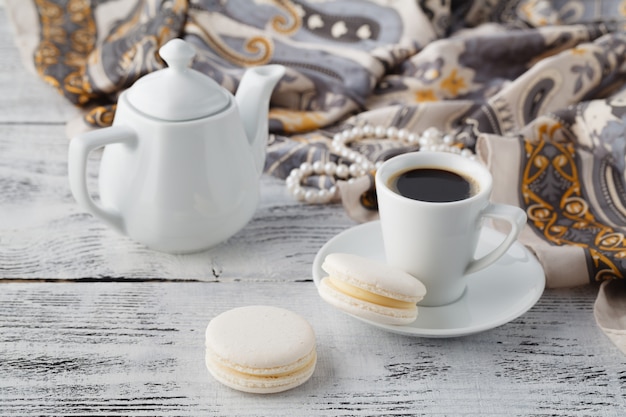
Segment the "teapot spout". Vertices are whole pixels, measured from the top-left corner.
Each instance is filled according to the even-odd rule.
[[[284,67],[280,65],[265,65],[267,66],[254,67],[247,70],[240,83],[235,97],[244,127],[245,132],[249,141],[259,175],[263,172],[265,161],[267,139],[268,137],[268,113],[270,97],[275,86],[283,75],[285,71]]]

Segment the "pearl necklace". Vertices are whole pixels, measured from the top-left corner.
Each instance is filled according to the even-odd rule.
[[[339,200],[338,188],[334,185],[327,189],[323,188],[317,190],[311,187],[303,188],[301,184],[308,177],[312,175],[326,175],[342,180],[346,180],[350,183],[354,182],[356,178],[363,176],[379,168],[383,161],[373,163],[364,155],[346,146],[355,141],[371,138],[393,140],[408,146],[419,146],[419,151],[430,151],[455,153],[474,160],[476,156],[468,149],[462,149],[462,145],[455,142],[453,135],[445,134],[433,127],[427,129],[420,136],[405,129],[399,129],[395,127],[374,126],[367,124],[342,131],[334,135],[331,146],[331,152],[337,155],[343,160],[347,160],[351,164],[340,164],[318,161],[312,163],[304,162],[297,168],[292,169],[286,180],[286,186],[288,190],[297,200],[312,204],[323,204]]]

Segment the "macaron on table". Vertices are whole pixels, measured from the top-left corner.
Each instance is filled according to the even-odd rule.
[[[340,253],[331,253],[325,257],[322,268],[329,275],[320,281],[318,288],[321,297],[330,304],[345,312],[377,322],[385,324],[396,325],[409,324],[417,319],[418,311],[417,304],[426,292],[424,285],[417,279],[403,271],[391,267],[382,262],[352,254]]]
[[[206,364],[209,371],[217,380],[234,389],[252,393],[276,393],[297,387],[307,381],[313,373],[317,358],[314,332],[309,323],[302,317],[288,310],[270,306],[248,306],[233,309],[225,312],[212,319],[206,328]]]

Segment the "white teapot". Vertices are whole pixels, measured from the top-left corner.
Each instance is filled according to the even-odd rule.
[[[72,193],[82,208],[123,234],[156,250],[174,253],[194,252],[209,248],[227,239],[246,225],[255,212],[259,197],[259,178],[263,170],[268,132],[268,110],[270,97],[274,87],[286,70],[281,65],[269,65],[246,70],[235,97],[211,79],[189,67],[195,53],[195,47],[180,39],[173,39],[158,51],[169,67],[144,76],[120,95],[112,127],[77,135],[71,140],[68,158],[68,172]],[[89,152],[105,146],[100,164],[99,179],[100,202],[95,201],[90,194],[86,182],[86,165]]]

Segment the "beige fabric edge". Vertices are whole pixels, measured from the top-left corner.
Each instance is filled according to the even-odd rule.
[[[477,154],[482,162],[488,167],[494,178],[492,197],[493,202],[515,205],[522,207],[518,192],[519,176],[519,161],[522,160],[521,149],[517,138],[509,138],[491,134],[484,134],[479,136],[476,148]],[[550,288],[569,287],[588,284],[587,264],[584,252],[581,248],[573,246],[554,246],[539,237],[533,229],[527,225],[521,233],[518,240],[534,253],[543,267],[546,277],[546,286]],[[502,232],[507,232],[508,225],[494,222],[493,227]]]
[[[33,57],[35,51],[40,42],[40,28],[38,15],[33,2],[21,0],[4,0],[6,10],[9,17],[9,21],[15,35],[14,39],[19,50],[22,63],[26,68],[34,74],[36,74]]]
[[[348,216],[352,219],[360,223],[372,221],[379,219],[378,211],[367,210],[360,202],[360,196],[371,188],[373,184],[373,178],[367,174],[366,176],[358,177],[351,184],[347,181],[338,181],[337,186],[341,199],[342,204]]]
[[[612,342],[626,355],[626,283],[622,280],[604,281],[600,287],[597,299],[594,305],[594,314],[596,322]]]

